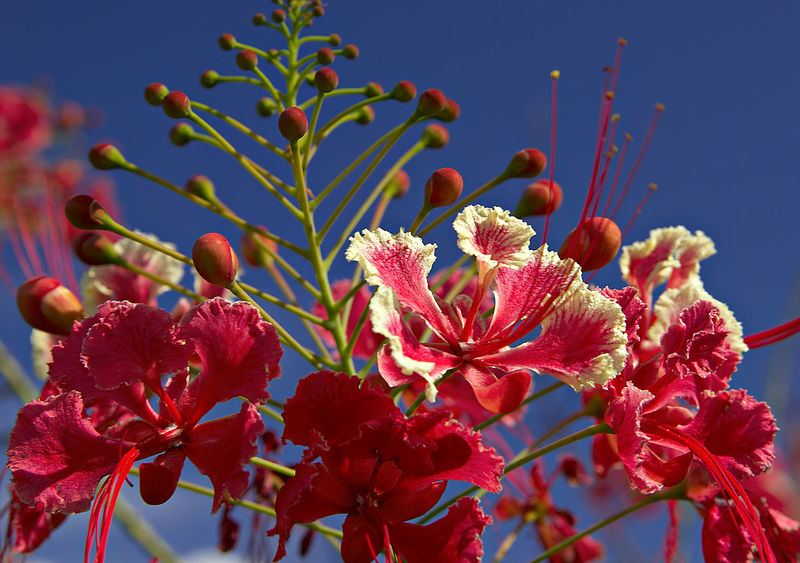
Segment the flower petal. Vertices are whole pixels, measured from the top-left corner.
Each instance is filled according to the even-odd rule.
[[[650,305],[652,292],[655,287],[667,281],[673,270],[681,265],[675,255],[678,248],[691,234],[684,226],[651,229],[649,239],[623,247],[619,262],[623,279],[630,285],[637,288],[641,292],[643,300]]]
[[[366,280],[369,284],[392,289],[400,302],[422,316],[433,330],[444,340],[454,340],[458,328],[443,314],[428,287],[427,278],[435,259],[434,252],[436,245],[424,245],[421,239],[403,231],[394,236],[380,228],[375,231],[365,230],[351,237],[351,243],[346,252],[346,258],[351,261],[358,261],[364,270]]]
[[[209,477],[214,487],[212,513],[216,512],[228,497],[239,499],[247,489],[250,473],[243,467],[248,465],[250,458],[258,454],[257,438],[264,432],[266,428],[256,407],[251,404],[243,404],[238,414],[216,419],[199,425],[192,430],[186,448],[186,454],[200,472]]]
[[[52,398],[46,401],[32,401],[19,410],[14,428],[9,436],[8,466],[12,474],[15,489],[20,499],[27,504],[33,505],[41,503],[45,511],[66,513],[87,511],[89,507],[98,483],[116,467],[120,457],[120,443],[100,435],[83,413],[83,402],[80,393],[73,391]]]
[[[529,248],[529,240],[536,232],[526,223],[499,207],[489,208],[478,205],[464,207],[452,224],[458,235],[458,245],[465,253],[473,256],[487,267],[492,269],[502,266],[520,270],[531,258],[533,253]]]

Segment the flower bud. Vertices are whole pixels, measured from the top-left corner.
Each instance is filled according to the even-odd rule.
[[[355,119],[355,122],[362,125],[366,125],[370,123],[374,120],[375,116],[375,112],[372,106],[364,106],[358,110],[358,113]]]
[[[162,100],[162,108],[167,116],[174,119],[186,118],[190,113],[191,109],[191,105],[188,96],[182,92],[178,91],[172,91]]]
[[[437,149],[443,147],[448,143],[450,138],[448,130],[444,127],[438,124],[429,124],[423,132],[421,140],[426,148],[432,148]]]
[[[331,64],[334,60],[335,56],[332,50],[328,47],[323,47],[317,51],[317,62],[322,65],[327,65]]]
[[[420,96],[418,100],[417,112],[423,116],[432,117],[440,113],[445,107],[446,103],[446,99],[444,95],[440,90],[434,89],[430,89],[423,92]]]
[[[605,217],[591,217],[586,219],[567,235],[559,251],[559,255],[562,259],[571,258],[583,268],[584,272],[601,268],[608,264],[615,257],[621,246],[621,233],[619,227],[612,221]]]
[[[198,174],[193,176],[186,182],[185,187],[186,191],[203,199],[209,202],[216,202],[215,190],[212,182],[208,177]]]
[[[333,33],[329,36],[328,43],[332,46],[337,46],[341,44],[341,38],[339,34]]]
[[[325,14],[324,9],[321,5],[317,5],[313,7],[312,12],[312,16],[315,17],[321,17]]]
[[[300,108],[294,107],[290,107],[283,111],[279,117],[278,124],[279,130],[283,137],[291,142],[295,142],[302,137],[308,131],[308,121],[306,115]]]
[[[76,256],[81,262],[90,266],[113,264],[119,263],[120,257],[114,247],[113,242],[103,235],[95,232],[87,232],[80,235],[73,243],[73,249]]]
[[[106,143],[101,143],[92,147],[89,152],[88,157],[89,162],[98,170],[107,170],[119,168],[128,163],[118,149],[113,145]]]
[[[154,461],[140,464],[139,471],[140,494],[145,503],[152,505],[161,505],[168,501],[176,490],[181,471],[175,471],[171,468]]]
[[[110,218],[105,210],[99,202],[89,195],[76,195],[69,199],[65,204],[65,215],[68,221],[75,227],[82,230],[88,230],[103,229]]]
[[[235,280],[238,272],[238,260],[227,239],[218,233],[208,233],[197,239],[192,250],[192,258],[195,268],[201,277],[211,284],[222,287],[227,287]]]
[[[342,55],[346,58],[350,60],[356,59],[359,55],[359,51],[358,47],[352,44],[350,44],[345,46],[342,50]]]
[[[267,20],[265,15],[262,13],[257,13],[252,17],[252,21],[253,25],[258,26],[262,26],[267,24]]]
[[[18,288],[16,296],[17,304],[22,318],[32,327],[45,332],[62,335],[69,334],[75,321],[81,319],[84,315],[81,303],[71,291],[53,278],[40,276],[26,281]]]
[[[508,165],[505,172],[510,177],[532,178],[539,175],[546,167],[547,163],[547,159],[543,153],[537,149],[525,149],[518,152],[513,156]]]
[[[364,88],[364,93],[365,97],[374,97],[383,94],[384,90],[381,84],[376,82],[369,82]]]
[[[514,213],[516,217],[523,218],[551,213],[560,207],[563,197],[562,189],[557,183],[544,180],[538,180],[528,185],[525,189]]]
[[[281,9],[275,9],[271,14],[271,18],[274,23],[279,24],[285,21],[286,17],[285,11]]]
[[[169,133],[169,137],[172,143],[177,146],[183,146],[189,143],[192,139],[194,131],[190,124],[183,122],[179,122],[172,127]]]
[[[387,183],[384,189],[385,193],[391,197],[396,199],[405,196],[410,187],[410,179],[407,173],[403,170],[398,170],[394,175]]]
[[[314,76],[314,84],[320,93],[328,93],[334,90],[338,86],[339,80],[337,73],[328,67],[323,67],[316,72]]]
[[[252,70],[257,67],[258,63],[258,57],[255,52],[245,49],[236,54],[236,64],[241,70],[248,71]]]
[[[230,50],[234,48],[236,41],[235,37],[231,34],[224,34],[219,37],[218,43],[221,49],[226,50]]]
[[[277,254],[278,248],[276,242],[258,233],[243,233],[240,242],[240,248],[245,261],[250,265],[254,267],[267,267],[272,264],[274,258],[263,248],[265,247],[272,251],[273,254]],[[266,228],[260,227],[265,232]]]
[[[451,122],[458,118],[460,114],[460,107],[455,101],[451,99],[447,99],[444,109],[438,114],[434,117],[437,119],[444,122]]]
[[[155,106],[161,105],[162,101],[169,93],[169,89],[162,83],[153,82],[147,86],[144,91],[144,97],[148,104]]]
[[[443,168],[434,172],[425,184],[425,201],[428,206],[433,207],[445,207],[450,205],[456,201],[461,194],[463,187],[463,180],[460,174],[455,170],[451,168]]]
[[[394,100],[404,103],[410,102],[412,100],[416,97],[417,93],[416,87],[412,82],[404,80],[395,85],[390,94]]]
[[[256,107],[257,113],[263,117],[269,117],[278,111],[278,105],[270,97],[266,96],[261,98],[258,102]]]
[[[207,70],[201,74],[200,80],[200,84],[204,87],[209,89],[214,87],[218,83],[219,75],[216,71],[212,70]]]

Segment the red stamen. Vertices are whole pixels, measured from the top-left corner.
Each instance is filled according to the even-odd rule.
[[[627,177],[620,197],[610,217],[613,220],[619,210],[619,208],[626,195],[642,161],[651,140],[660,117],[665,108],[663,104],[658,103],[655,107],[655,112],[644,139],[633,165]]]
[[[15,257],[27,280],[28,279],[35,277],[22,248],[15,224],[7,208],[2,207],[3,221],[8,226],[7,230]]]
[[[642,199],[633,212],[630,218],[622,231],[622,238],[624,239],[637,218],[638,218],[647,202],[652,195],[658,188],[655,183],[648,184],[648,189]]]
[[[557,70],[551,71],[552,87],[551,122],[551,146],[549,162],[549,185],[553,187],[556,150],[556,140],[557,94],[557,83],[561,73]],[[548,194],[548,199],[546,209],[546,213],[545,224],[542,237],[542,244],[546,243],[552,209],[550,207],[551,190]]]
[[[45,273],[37,251],[35,242],[27,217],[20,203],[16,198],[12,198],[12,207],[17,210],[17,221],[16,223],[23,246],[32,266],[34,271],[37,276],[43,276]]]
[[[744,337],[744,341],[747,346],[752,349],[768,345],[780,341],[800,332],[800,316],[790,321],[770,329],[749,335]]]
[[[615,174],[607,200],[602,212],[600,216],[607,216],[607,214],[617,187],[619,183],[622,167],[629,145],[632,140],[632,136],[626,132],[624,136],[625,140],[623,144],[617,164]]]

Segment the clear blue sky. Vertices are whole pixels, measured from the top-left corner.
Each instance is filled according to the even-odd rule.
[[[796,161],[800,145],[799,4],[785,0],[755,7],[750,2],[621,2],[457,1],[331,1],[312,31],[321,34],[336,32],[362,49],[358,61],[339,59],[333,64],[344,86],[360,86],[373,79],[389,87],[402,78],[413,81],[420,89],[437,87],[461,104],[462,118],[448,126],[453,139],[445,149],[420,155],[408,168],[413,192],[390,218],[390,231],[411,221],[426,176],[444,165],[460,170],[469,190],[499,173],[515,150],[533,145],[549,153],[550,70],[560,69],[556,178],[565,190],[565,205],[553,219],[552,242],[556,245],[577,221],[591,170],[603,66],[612,64],[618,36],[628,38],[614,110],[622,113],[621,129],[641,141],[656,101],[667,107],[633,189],[627,212],[632,210],[649,181],[660,186],[626,241],[644,239],[650,228],[680,224],[705,231],[715,242],[719,253],[701,266],[706,289],[730,306],[749,334],[799,314],[797,222],[800,176]],[[237,73],[233,53],[220,51],[215,40],[224,31],[264,48],[281,47],[277,33],[249,24],[255,12],[269,13],[275,6],[265,1],[214,2],[206,0],[159,2],[29,2],[5,2],[0,9],[0,82],[28,83],[40,76],[50,77],[56,96],[103,109],[106,123],[86,141],[114,140],[130,160],[181,184],[193,173],[208,174],[228,201],[249,218],[274,230],[288,229],[270,201],[229,160],[204,147],[173,148],[166,135],[173,122],[142,101],[142,88],[156,80],[227,111],[274,137],[275,121],[260,121],[253,108],[261,93],[247,85],[222,85],[208,92],[197,83],[199,74],[210,67],[225,75]],[[118,173],[114,177],[128,224],[177,243],[185,253],[199,234],[226,226],[155,186]],[[342,127],[339,140],[325,148],[309,181],[324,185],[351,157],[408,114],[409,106],[379,105],[377,121],[368,129]],[[735,381],[763,398],[766,373],[796,375],[796,341],[747,355]],[[9,295],[0,300],[5,320],[0,336],[19,349],[26,340]],[[56,561],[69,541],[82,544],[85,522],[54,538],[43,554]],[[514,208],[523,182],[504,184],[482,202]],[[430,238],[439,244],[439,260],[458,256],[453,231],[439,227]],[[619,286],[619,273],[612,265],[594,281]],[[168,535],[178,538],[174,511],[170,517],[156,516]],[[191,502],[193,512],[205,512],[207,501]],[[335,269],[342,277],[350,271],[343,261]],[[145,560],[128,553],[112,560]],[[794,286],[794,311],[785,310]],[[581,518],[586,526],[597,514]]]

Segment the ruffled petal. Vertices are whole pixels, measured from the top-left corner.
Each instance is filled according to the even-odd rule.
[[[100,316],[97,323],[90,328],[83,343],[83,357],[96,386],[102,389],[113,389],[139,381],[154,391],[161,389],[161,376],[183,370],[188,363],[189,351],[184,341],[178,338],[170,314],[163,310],[146,305],[121,302],[115,308]]]
[[[43,401],[32,401],[19,410],[14,428],[9,436],[8,466],[12,473],[15,490],[22,501],[32,506],[40,503],[46,512],[74,513],[88,510],[97,486],[101,479],[113,471],[120,459],[120,443],[100,435],[83,413],[83,402],[80,393],[74,391]]]
[[[529,248],[530,238],[536,233],[529,225],[499,207],[489,208],[478,205],[464,207],[452,224],[458,235],[458,247],[467,254],[473,256],[490,270],[501,266],[516,269],[522,268],[531,258],[533,253]]]
[[[202,360],[202,371],[189,385],[187,392],[194,402],[194,410],[189,418],[195,422],[216,404],[241,396],[253,403],[264,402],[270,395],[265,389],[270,381],[280,375],[279,363],[282,351],[275,328],[262,319],[254,307],[244,302],[230,303],[220,297],[204,302],[193,308],[181,319],[179,334]]]
[[[679,321],[681,312],[695,303],[702,300],[711,302],[718,311],[725,328],[729,332],[726,338],[731,350],[741,354],[749,349],[744,342],[742,327],[729,308],[725,304],[714,298],[705,290],[699,276],[689,281],[680,288],[667,289],[659,297],[653,309],[654,320],[648,331],[647,338],[654,342],[659,342],[661,337],[671,325]]]
[[[9,506],[9,529],[11,536],[12,552],[22,554],[29,554],[39,547],[50,535],[55,529],[63,523],[67,516],[66,514],[50,513],[25,504],[20,501],[15,493]]]
[[[627,354],[626,320],[620,306],[596,292],[580,287],[542,322],[542,333],[535,341],[501,352],[481,357],[481,361],[507,370],[525,368],[552,375],[572,386],[576,391],[603,385],[618,375],[625,365]]]
[[[699,275],[699,262],[715,254],[716,250],[713,241],[701,231],[697,230],[694,234],[684,239],[678,248],[676,254],[680,265],[672,271],[667,284],[667,288],[679,288],[692,279]]]
[[[369,284],[392,289],[400,303],[422,316],[439,337],[448,341],[454,341],[458,328],[441,311],[428,287],[427,278],[435,259],[434,252],[437,245],[423,243],[421,239],[403,231],[395,236],[381,229],[374,231],[364,230],[350,238],[351,243],[346,252],[346,258],[351,261],[358,261],[364,270],[366,280]]]
[[[258,454],[257,439],[266,429],[257,408],[251,404],[243,404],[239,413],[200,424],[192,430],[186,448],[186,454],[200,472],[209,477],[214,487],[212,513],[216,512],[227,498],[239,499],[247,489],[250,473],[244,468],[249,462],[250,458]]]
[[[699,410],[692,422],[683,428],[684,432],[702,442],[721,464],[739,479],[758,475],[771,466],[774,460],[774,437],[777,427],[773,416],[767,404],[757,401],[743,390],[730,390],[717,393],[705,392],[701,394]]]
[[[361,387],[359,378],[325,370],[309,374],[298,382],[294,395],[285,402],[283,413],[285,424],[282,441],[292,441],[295,445],[318,448],[329,449],[341,442],[351,439],[358,433],[358,426],[382,417],[391,417],[402,418],[402,412],[394,403],[391,397],[365,386]]]
[[[483,548],[480,537],[486,526],[492,523],[492,519],[483,513],[477,500],[470,498],[463,498],[448,509],[448,513],[442,518],[432,523],[424,525],[405,523],[389,525],[389,533],[394,550],[408,563],[428,563],[436,561],[459,563],[476,563],[482,560]]]
[[[641,292],[643,300],[649,305],[651,301],[653,288],[667,281],[673,270],[682,266],[675,254],[684,241],[692,235],[684,226],[651,229],[649,238],[624,247],[619,261],[623,279],[630,285],[637,288]]]
[[[403,319],[403,313],[392,291],[384,287],[378,287],[370,304],[374,331],[386,337],[387,342],[379,353],[378,359],[379,371],[386,382],[392,386],[409,382],[421,376],[426,382],[426,398],[433,403],[437,393],[435,384],[445,371],[461,364],[461,359],[443,351],[423,345],[414,334]]]
[[[536,325],[537,317],[545,316],[549,310],[560,305],[576,287],[582,284],[579,266],[571,260],[563,260],[554,252],[548,251],[546,245],[534,251],[532,257],[525,266],[518,270],[507,268],[499,268],[494,281],[495,309],[489,328],[481,340],[489,341],[495,339],[504,331],[509,330],[524,319],[532,319]]]

